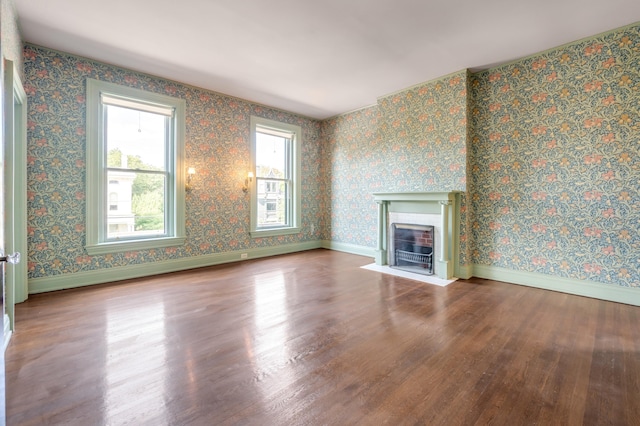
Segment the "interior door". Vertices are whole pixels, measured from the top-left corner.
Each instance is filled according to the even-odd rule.
[[[13,62],[9,60],[4,60],[4,143],[5,147],[4,176],[5,181],[4,202],[5,207],[4,216],[4,251],[10,253],[27,253],[27,217],[26,210],[27,206],[26,193],[26,96],[16,68]],[[22,262],[5,268],[5,296],[4,301],[5,311],[9,319],[9,330],[14,331],[14,305],[27,299],[27,267],[26,262]]]
[[[11,333],[14,328],[14,304],[27,299],[27,272],[25,263],[20,264],[20,252],[27,253],[26,218],[26,95],[13,62],[5,59],[2,63],[2,73],[0,96],[0,115],[3,129],[0,133],[0,203],[0,283],[2,287],[0,294],[0,338],[0,425],[5,425],[5,384],[4,351],[8,344]],[[6,251],[13,252],[7,256]]]
[[[1,119],[0,144],[0,304],[0,426],[5,424],[5,381],[4,352],[8,344],[13,327],[13,309],[15,303],[24,301],[27,297],[27,272],[25,263],[20,264],[20,252],[26,253],[27,248],[26,223],[26,95],[12,61],[4,60],[0,66],[0,115]],[[13,253],[6,255],[6,250]]]

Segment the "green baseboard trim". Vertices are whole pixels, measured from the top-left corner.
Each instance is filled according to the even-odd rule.
[[[106,283],[185,270],[253,259],[297,252],[320,248],[322,247],[321,241],[309,241],[309,242],[281,245],[270,247],[250,249],[199,256],[194,257],[120,267],[37,278],[30,279],[28,285],[29,293],[33,294]],[[247,257],[243,259],[241,255],[246,253]]]
[[[493,266],[481,265],[473,265],[473,276],[480,278],[496,280],[514,284],[524,285],[549,290],[610,301],[637,306],[640,306],[640,288],[625,287],[612,284],[606,284],[590,281],[559,277],[539,273],[516,271]]]
[[[229,252],[129,266],[30,279],[28,285],[30,294],[40,293],[106,283],[221,264],[291,253],[321,248],[345,252],[352,254],[375,258],[376,252],[374,248],[326,240],[322,240]],[[457,278],[467,279],[472,276],[555,291],[631,305],[640,306],[640,289],[604,284],[590,281],[559,277],[539,273],[516,271],[498,267],[497,266],[477,265],[460,265]],[[247,259],[240,258],[243,253],[247,253]]]
[[[374,258],[376,257],[376,249],[364,246],[357,245],[337,242],[329,240],[322,240],[322,248],[338,251]]]
[[[388,264],[388,258],[387,251],[385,250],[375,250],[375,254],[374,259],[376,264],[379,265],[384,265]]]
[[[445,280],[449,280],[455,277],[454,270],[454,263],[451,261],[436,260],[437,264],[436,271],[439,273],[435,274],[440,278]]]
[[[473,265],[465,264],[467,265],[456,265],[457,267],[455,271],[454,272],[455,277],[462,279],[468,279],[472,277],[473,275]]]

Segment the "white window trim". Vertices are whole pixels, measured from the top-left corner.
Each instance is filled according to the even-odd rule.
[[[87,119],[86,126],[86,248],[88,255],[96,255],[127,251],[132,251],[183,245],[185,240],[185,178],[181,172],[184,168],[184,151],[186,102],[181,99],[87,78],[86,115]],[[108,201],[107,175],[105,166],[106,156],[101,133],[102,121],[101,94],[167,107],[173,108],[175,112],[174,139],[174,146],[171,154],[173,161],[173,171],[170,175],[168,184],[173,190],[173,207],[167,214],[167,228],[171,236],[106,242],[105,227],[100,225],[106,224],[106,209]]]
[[[301,166],[302,132],[300,126],[280,122],[259,117],[252,116],[250,120],[251,146],[251,168],[253,175],[257,177],[256,168],[256,131],[258,127],[285,132],[283,135],[293,134],[292,144],[292,158],[294,162],[291,172],[292,187],[291,192],[293,199],[291,205],[291,225],[280,227],[271,227],[263,229],[258,228],[257,223],[258,210],[257,207],[257,178],[256,178],[251,186],[251,204],[250,235],[255,238],[294,234],[301,232]]]

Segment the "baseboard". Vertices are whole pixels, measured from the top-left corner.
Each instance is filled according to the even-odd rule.
[[[466,264],[464,265],[458,265],[455,271],[454,270],[454,274],[457,278],[464,279],[468,279],[472,277],[473,275],[473,265]]]
[[[368,257],[375,258],[375,248],[326,240],[322,240],[229,252],[129,266],[30,279],[28,284],[30,294],[80,287],[154,275],[245,260],[291,253],[319,248],[324,248]],[[461,264],[455,274],[459,278],[466,279],[472,276],[583,296],[632,305],[640,307],[640,289],[604,284],[590,281],[559,277],[539,273],[516,271],[493,266]],[[11,336],[11,331],[8,320],[5,323],[5,348]],[[241,255],[246,253],[248,258],[242,260]]]
[[[375,258],[376,252],[374,248],[363,246],[351,244],[337,242],[329,240],[322,240],[321,245],[322,248],[354,254],[363,256],[368,257]]]
[[[590,281],[559,277],[539,273],[516,271],[493,266],[481,265],[473,265],[473,276],[481,278],[489,279],[566,293],[637,306],[640,306],[640,288],[625,287],[612,284],[606,284]]]
[[[309,242],[290,244],[228,252],[178,259],[99,270],[82,272],[30,279],[28,285],[30,295],[31,294],[74,288],[160,274],[221,264],[303,251],[314,249],[323,247],[321,241],[309,241]],[[246,254],[247,258],[241,258],[242,254]]]

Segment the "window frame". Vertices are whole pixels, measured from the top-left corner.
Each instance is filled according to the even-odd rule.
[[[255,238],[295,234],[301,232],[301,163],[302,131],[300,126],[289,124],[255,116],[251,116],[250,122],[251,154],[251,169],[255,178],[250,191],[251,196],[250,215],[250,235]],[[257,139],[256,134],[259,129],[276,132],[291,134],[288,156],[290,160],[290,193],[285,214],[289,219],[290,224],[283,226],[258,227],[258,200],[257,196],[258,180],[256,159],[257,153],[256,147]],[[266,180],[281,180],[276,178],[262,178]]]
[[[185,241],[185,189],[184,160],[186,102],[182,99],[92,79],[87,79],[86,116],[86,250],[89,255],[96,255],[128,251],[142,250],[182,245]],[[101,98],[102,94],[138,103],[172,108],[173,112],[169,143],[166,147],[168,175],[166,198],[168,197],[166,216],[166,234],[162,236],[141,237],[117,241],[107,240],[108,215],[107,208],[109,200],[106,142],[104,138],[104,123],[103,104]]]

